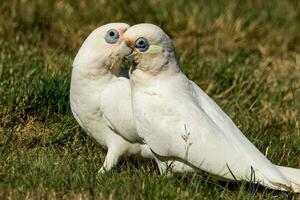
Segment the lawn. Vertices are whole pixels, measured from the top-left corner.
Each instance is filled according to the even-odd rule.
[[[171,176],[160,176],[152,161],[127,158],[111,171],[102,175],[97,174],[105,155],[105,150],[84,134],[72,116],[69,105],[69,86],[73,60],[82,42],[93,29],[105,23],[120,21],[132,24],[150,22],[161,26],[173,39],[180,59],[182,70],[217,102],[229,115],[248,138],[275,164],[300,168],[300,1],[296,0],[242,1],[244,0],[218,1],[203,0],[177,1],[170,0],[128,1],[122,0],[64,1],[54,0],[48,1],[0,0],[0,199],[198,199],[300,199],[299,195],[273,191],[254,185],[242,183],[226,183],[196,174],[178,174]]]

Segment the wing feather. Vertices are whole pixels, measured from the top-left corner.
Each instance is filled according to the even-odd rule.
[[[226,114],[197,86],[182,74],[173,80],[169,78],[168,81],[158,81],[143,91],[135,92],[133,104],[137,129],[146,142],[157,155],[168,157],[174,157],[185,161],[194,166],[210,173],[231,179],[248,180],[252,178],[254,172],[258,182],[264,181],[271,187],[278,183],[289,186],[289,183],[276,167],[245,137]]]
[[[136,142],[141,140],[137,133],[135,126],[132,112],[131,101],[131,91],[130,86],[129,79],[123,77],[119,77],[116,81],[108,85],[102,93],[100,101],[101,102],[100,106],[103,113],[103,118],[107,121],[109,126],[125,139],[131,142]]]

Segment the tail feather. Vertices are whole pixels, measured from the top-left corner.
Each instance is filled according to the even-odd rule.
[[[300,193],[300,169],[291,168],[287,167],[280,166],[276,166],[283,175],[290,181],[294,192]]]

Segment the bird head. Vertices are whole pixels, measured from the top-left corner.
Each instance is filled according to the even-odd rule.
[[[78,53],[77,54],[73,63],[73,67],[78,67],[83,69],[92,70],[96,70],[100,71],[107,72],[107,70],[111,71],[115,71],[119,68],[122,58],[127,54],[131,53],[133,51],[129,48],[124,47],[120,48],[120,47],[124,33],[129,27],[129,25],[124,23],[111,23],[102,26],[94,30],[87,38],[82,45]]]
[[[178,70],[177,60],[174,46],[170,38],[162,29],[157,26],[152,24],[145,23],[143,24],[138,24],[131,27],[126,31],[123,37],[123,42],[122,46],[126,46],[132,48],[132,53],[125,57],[133,61],[134,67],[148,73],[155,75],[162,71],[169,70]]]

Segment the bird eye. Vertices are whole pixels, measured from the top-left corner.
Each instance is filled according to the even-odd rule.
[[[142,37],[141,37],[137,39],[135,43],[135,47],[137,48],[142,52],[146,51],[149,47],[150,46],[148,40]]]
[[[113,44],[117,42],[119,38],[119,32],[115,29],[112,29],[108,30],[105,37],[105,41],[110,44]]]

